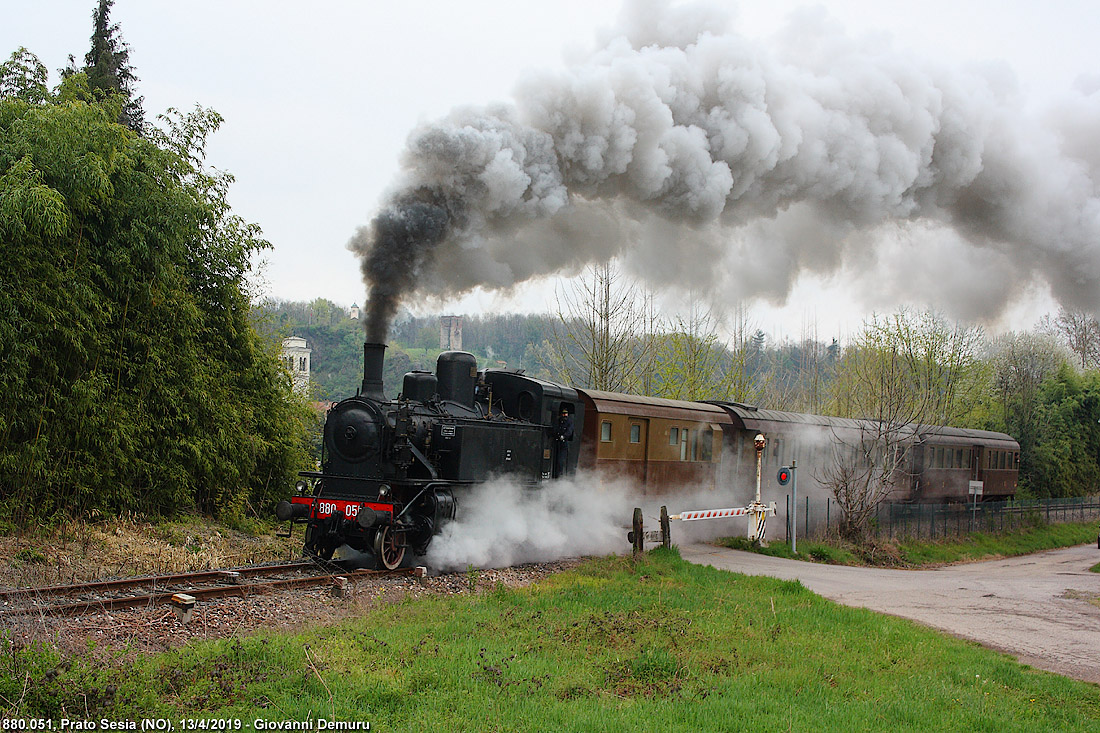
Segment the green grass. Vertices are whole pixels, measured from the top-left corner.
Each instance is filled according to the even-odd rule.
[[[758,546],[744,537],[727,537],[716,540],[716,544],[734,549],[749,551],[780,558],[806,560],[828,564],[847,565],[857,565],[864,564],[851,545],[813,540],[797,540],[798,553],[792,553],[790,543],[774,541],[765,546]]]
[[[641,557],[600,559],[528,589],[499,588],[483,595],[411,600],[370,611],[352,621],[290,635],[265,635],[194,645],[163,655],[104,661],[95,651],[67,658],[48,645],[17,649],[5,643],[0,654],[0,707],[17,718],[140,719],[163,716],[238,718],[249,728],[253,719],[370,721],[372,730],[513,731],[723,730],[906,731],[1083,731],[1100,729],[1100,688],[1029,668],[973,644],[943,636],[911,622],[833,604],[793,582],[739,575],[686,563],[673,551],[658,550]]]
[[[838,540],[797,540],[798,555],[791,553],[789,543],[773,541],[768,547],[756,547],[743,537],[722,538],[717,541],[719,545],[778,557],[844,565],[874,565],[920,567],[1013,556],[1095,542],[1097,535],[1097,522],[1040,525],[1001,533],[975,533],[961,537],[951,537],[933,541],[901,540],[894,542],[876,542],[862,547]]]
[[[976,533],[960,538],[935,542],[900,542],[898,546],[904,560],[911,565],[935,564],[977,560],[992,557],[1007,557],[1095,542],[1097,534],[1097,522],[1042,525],[1004,533]]]

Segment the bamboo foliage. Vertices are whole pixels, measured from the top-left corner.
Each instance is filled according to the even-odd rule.
[[[71,75],[45,103],[27,101],[16,80],[4,79],[0,89],[17,90],[0,97],[0,338],[8,353],[0,379],[0,502],[16,524],[65,515],[111,515],[123,510],[166,515],[195,509],[228,516],[271,503],[292,483],[294,470],[305,463],[303,436],[304,405],[294,397],[272,353],[249,326],[246,277],[250,255],[266,245],[256,228],[232,216],[225,198],[229,179],[199,167],[206,138],[221,119],[203,110],[165,120],[163,133],[142,138],[118,123],[119,100],[83,101],[81,74]]]

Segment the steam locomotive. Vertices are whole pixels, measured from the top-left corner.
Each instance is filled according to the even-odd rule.
[[[414,371],[405,375],[400,396],[392,401],[383,394],[382,372],[385,344],[365,343],[364,348],[364,379],[360,393],[332,406],[324,426],[322,472],[302,472],[295,496],[275,507],[279,520],[305,524],[305,552],[327,561],[342,544],[371,555],[380,569],[395,569],[415,555],[422,555],[443,525],[455,516],[458,496],[471,486],[503,474],[533,488],[556,476],[576,469],[580,441],[563,440],[558,425],[563,411],[580,426],[585,408],[576,390],[530,378],[515,370],[489,369],[478,372],[475,358],[467,352],[449,351],[439,355],[435,372]]]

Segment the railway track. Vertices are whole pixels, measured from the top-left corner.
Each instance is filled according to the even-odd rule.
[[[102,612],[167,603],[183,594],[196,601],[231,596],[243,597],[276,590],[335,584],[338,577],[348,578],[381,577],[412,574],[417,571],[411,568],[388,571],[359,569],[347,570],[330,563],[299,562],[265,566],[143,577],[36,588],[25,588],[0,591],[0,619],[34,615],[77,615],[92,612]]]

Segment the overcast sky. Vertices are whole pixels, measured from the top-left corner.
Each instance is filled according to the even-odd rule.
[[[397,171],[399,154],[412,127],[443,116],[456,106],[508,102],[524,70],[557,68],[592,46],[600,30],[616,23],[621,3],[595,0],[402,2],[190,0],[116,0],[112,15],[129,47],[148,118],[170,107],[189,109],[198,104],[216,109],[227,121],[209,144],[208,163],[237,177],[230,198],[237,214],[260,225],[274,248],[265,254],[263,291],[272,298],[301,300],[324,297],[346,306],[366,300],[356,257],[344,247],[357,228],[370,220]],[[961,66],[978,63],[1000,65],[1039,107],[1068,92],[1081,77],[1100,74],[1100,11],[1094,1],[924,0],[918,2],[840,0],[822,4],[850,35],[885,34],[894,46]],[[70,53],[81,60],[88,46],[94,0],[1,0],[4,10],[0,33],[0,54],[25,45],[50,69],[52,85]],[[817,321],[820,338],[850,332],[869,308],[887,309],[889,298],[853,298],[842,274],[823,280],[801,279],[784,307],[760,302],[755,311],[759,323],[768,331],[797,337],[801,323]],[[792,10],[810,4],[788,0],[733,3],[738,34],[764,42],[781,27]],[[546,285],[509,300],[487,295],[450,306],[453,310],[549,310]],[[990,327],[1029,328],[1052,302],[1040,287]]]

